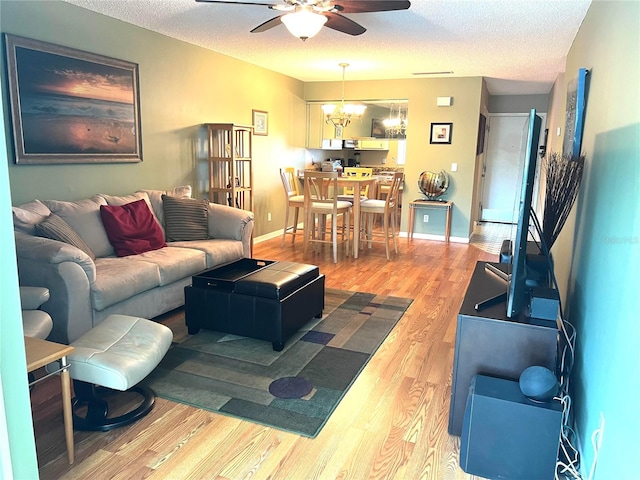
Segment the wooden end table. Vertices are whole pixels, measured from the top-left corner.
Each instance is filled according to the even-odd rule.
[[[408,240],[413,239],[413,235],[415,215],[415,210],[421,208],[446,208],[445,233],[445,241],[449,243],[450,237],[451,221],[453,202],[449,201],[438,201],[420,199],[409,202]]]
[[[66,356],[73,352],[74,346],[60,344],[31,337],[24,337],[28,372],[31,372],[56,361],[60,361],[60,369],[50,373],[30,383],[30,386],[43,380],[56,373],[60,372],[63,409],[64,424],[67,453],[69,464],[74,464],[74,448],[73,427],[70,378],[68,370],[69,366]]]

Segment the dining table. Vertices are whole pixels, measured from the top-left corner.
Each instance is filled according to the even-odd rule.
[[[377,185],[379,181],[386,177],[374,175],[369,177],[360,177],[343,175],[338,177],[338,187],[352,187],[354,192],[360,192],[369,185],[369,198],[376,198]],[[360,240],[360,223],[361,195],[354,195],[353,206],[352,210],[354,230],[353,247],[353,257],[357,260]],[[299,171],[298,178],[303,182],[303,171]]]

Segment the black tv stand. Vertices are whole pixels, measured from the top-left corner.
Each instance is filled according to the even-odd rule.
[[[506,303],[487,304],[478,312],[474,306],[504,290],[504,280],[485,270],[485,262],[477,262],[464,298],[458,313],[448,431],[453,435],[461,436],[465,408],[472,377],[479,374],[517,381],[523,370],[532,365],[544,366],[555,372],[557,349],[557,328],[553,322],[530,318],[523,314],[510,319],[506,315]]]

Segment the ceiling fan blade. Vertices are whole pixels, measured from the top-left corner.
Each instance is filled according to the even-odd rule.
[[[326,12],[322,14],[327,17],[328,21],[326,22],[324,26],[340,32],[355,36],[363,34],[367,30],[359,24],[353,21],[348,18],[336,13],[330,12]]]
[[[260,2],[237,1],[225,0],[195,0],[196,2],[201,3],[214,3],[227,4],[250,5],[255,5],[271,7],[276,6],[279,4]]]
[[[389,11],[409,9],[411,2],[407,0],[336,0],[334,3],[336,10],[342,13],[361,13],[374,12]]]
[[[281,16],[277,16],[259,25],[250,31],[252,33],[260,33],[268,30],[277,26],[281,24]]]

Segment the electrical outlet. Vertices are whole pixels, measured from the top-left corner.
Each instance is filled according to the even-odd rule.
[[[270,211],[267,215],[267,220],[270,222],[272,219]]]
[[[427,214],[425,214],[423,218],[423,222],[425,223],[429,222],[429,215]]]

